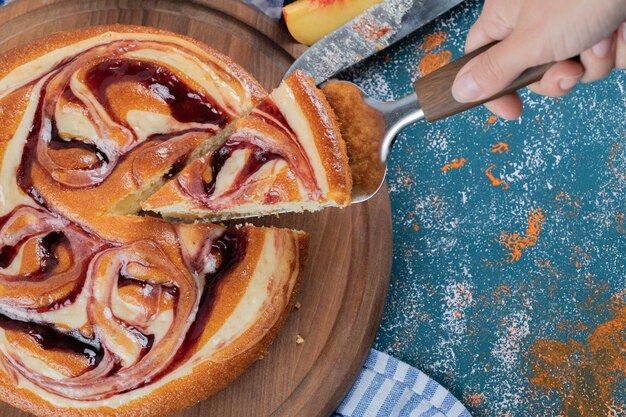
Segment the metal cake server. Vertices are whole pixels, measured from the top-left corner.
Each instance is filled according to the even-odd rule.
[[[472,108],[519,89],[539,80],[553,63],[546,64],[528,69],[508,86],[496,95],[471,103],[459,103],[452,97],[451,87],[459,70],[474,57],[492,47],[496,43],[492,43],[462,57],[417,80],[414,85],[415,92],[399,100],[391,102],[381,102],[365,95],[359,87],[352,83],[332,80],[325,83],[322,88],[339,117],[350,110],[339,106],[360,107],[363,113],[368,114],[366,123],[373,120],[382,125],[369,140],[376,145],[372,148],[377,155],[368,155],[368,175],[377,179],[366,184],[354,183],[351,195],[352,203],[363,202],[372,197],[383,185],[388,161],[393,144],[400,131],[409,125],[422,120],[433,122]],[[347,104],[345,100],[334,100],[329,90],[341,87],[336,93],[348,94],[351,99]]]

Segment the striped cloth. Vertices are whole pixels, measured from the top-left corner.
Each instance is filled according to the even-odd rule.
[[[261,11],[265,14],[273,19],[279,19],[282,14],[283,0],[242,0],[243,2],[251,5]]]
[[[421,371],[384,353],[372,349],[354,385],[335,413],[334,417],[472,417],[466,408],[451,394],[444,388]]]

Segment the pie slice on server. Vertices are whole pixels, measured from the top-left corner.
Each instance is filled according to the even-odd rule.
[[[220,145],[214,147],[189,165],[142,204],[143,210],[156,212],[168,218],[196,219],[200,218],[223,219],[241,216],[262,215],[288,211],[299,212],[304,210],[313,211],[326,207],[343,207],[349,205],[352,182],[345,145],[334,114],[324,96],[315,86],[311,78],[297,70],[246,116],[236,122],[232,131]]]

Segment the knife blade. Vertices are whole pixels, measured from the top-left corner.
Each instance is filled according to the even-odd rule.
[[[299,57],[285,74],[285,78],[296,69],[300,69],[314,78],[316,85],[320,84],[341,71],[397,42],[411,33],[462,2],[464,0],[386,0],[371,8],[326,36],[316,43]]]

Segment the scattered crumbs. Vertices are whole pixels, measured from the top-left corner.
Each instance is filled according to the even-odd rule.
[[[462,336],[467,330],[466,315],[465,311],[474,303],[473,291],[474,292],[473,286],[469,282],[461,281],[463,282],[451,283],[446,286],[445,291],[444,300],[446,304],[446,309],[444,312],[444,319],[449,331],[456,336]]]
[[[467,159],[462,157],[463,158],[456,158],[451,162],[447,163],[443,166],[440,168],[442,172],[446,172],[446,171],[454,169],[458,169],[466,165],[467,161]]]
[[[489,116],[487,122],[488,125],[491,125],[495,123],[498,119],[498,117],[496,115],[492,114],[490,115]]]
[[[414,224],[413,227],[414,231],[417,232],[419,231],[419,226],[416,224]]]
[[[528,225],[523,236],[517,232],[512,233],[506,232],[501,232],[501,243],[508,251],[507,259],[504,261],[507,263],[512,263],[517,261],[521,258],[523,251],[531,247],[535,246],[537,242],[545,221],[545,217],[542,208],[538,208],[528,213]]]
[[[613,222],[612,222],[615,228],[615,229],[619,234],[626,235],[625,213],[614,213],[613,218]]]
[[[452,56],[451,52],[446,50],[441,52],[435,53],[429,53],[425,54],[418,65],[418,75],[422,77],[430,73],[447,64],[451,61]]]
[[[427,52],[429,52],[438,47],[444,42],[446,41],[447,37],[447,32],[434,32],[436,33],[429,34],[425,36],[420,48]]]
[[[298,334],[296,337],[296,344],[300,345],[304,343],[304,341],[305,341],[303,337]]]
[[[294,303],[294,308],[298,310],[301,308],[301,303],[298,301],[296,301],[295,305]]]
[[[497,187],[502,186],[503,191],[504,190],[508,190],[509,188],[509,184],[503,180],[499,178],[495,177],[492,171],[496,166],[495,164],[491,164],[485,171],[485,174],[490,181],[492,186]]]
[[[381,38],[388,33],[394,31],[390,26],[385,26],[383,22],[373,19],[369,19],[363,18],[353,23],[352,29],[357,33],[361,35],[366,42],[373,43],[377,41]],[[387,45],[381,45],[382,49]]]
[[[510,297],[511,290],[509,285],[505,284],[500,284],[492,293],[492,297],[496,303],[501,304],[503,304],[508,297]]]
[[[496,361],[500,364],[501,369],[505,371],[511,371],[516,368],[521,358],[522,340],[530,334],[530,317],[524,310],[516,311],[509,315],[504,317],[502,321],[502,327],[496,331],[497,340],[491,352]]]
[[[384,59],[385,63],[389,63],[391,61],[391,57],[389,53],[386,53]]]
[[[491,146],[491,153],[499,153],[497,154],[509,153],[509,146],[507,143],[503,142],[499,142]]]
[[[619,180],[626,180],[626,154],[623,150],[622,146],[614,142],[611,146],[609,160],[609,167],[612,172],[614,177]]]
[[[478,408],[483,405],[483,403],[485,399],[484,394],[476,392],[464,392],[463,395],[463,401],[470,409],[474,409]]]
[[[584,250],[578,245],[571,246],[572,254],[570,257],[570,265],[574,266],[577,270],[584,266],[589,264],[591,260],[591,256]]]
[[[583,342],[579,341],[580,334],[570,334],[568,340],[540,339],[534,342],[530,348],[528,358],[533,371],[529,381],[540,389],[557,392],[563,401],[559,415],[564,417],[587,416],[621,416],[625,408],[613,397],[619,383],[626,377],[626,356],[623,351],[626,344],[626,306],[620,299],[614,299],[610,308],[611,318],[592,329],[590,333]]]

